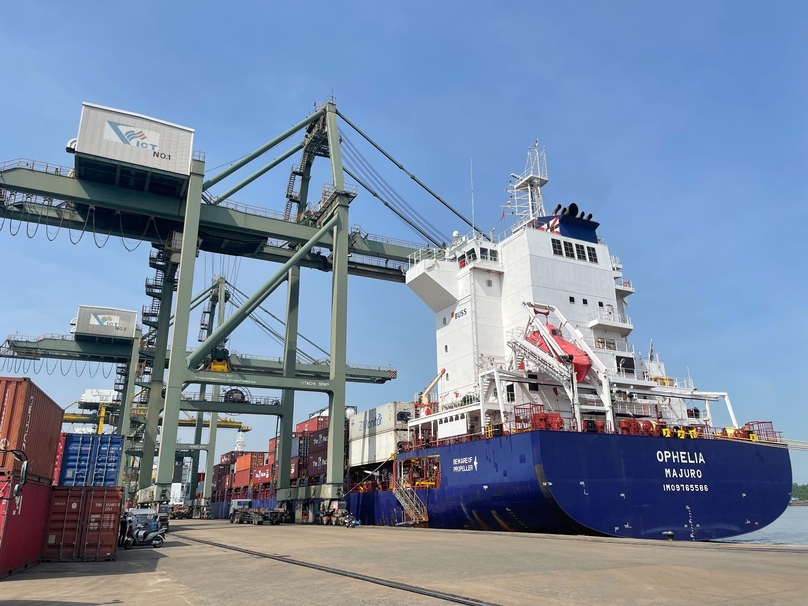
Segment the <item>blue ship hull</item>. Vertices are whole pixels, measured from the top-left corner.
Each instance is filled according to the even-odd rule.
[[[551,431],[535,431],[439,447],[400,454],[398,459],[432,455],[440,455],[441,487],[416,491],[427,508],[430,528],[540,532],[654,539],[667,539],[671,534],[678,540],[710,540],[730,537],[760,529],[780,517],[788,504],[792,488],[791,463],[786,449],[756,443],[726,440],[690,439]],[[392,525],[404,521],[402,508],[390,491],[346,494],[349,509],[363,524]]]

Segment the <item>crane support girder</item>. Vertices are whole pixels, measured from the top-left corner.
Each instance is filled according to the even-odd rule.
[[[19,206],[12,204],[3,209],[6,217],[16,220],[30,221],[51,226],[60,226],[74,230],[93,229],[94,216],[88,222],[88,214],[82,207],[94,207],[122,213],[118,218],[109,219],[98,216],[99,230],[106,234],[114,230],[114,235],[160,243],[166,234],[158,234],[144,223],[149,217],[170,223],[179,230],[183,220],[178,199],[80,180],[68,176],[36,171],[24,168],[12,168],[2,171],[4,189],[75,203],[79,208],[75,210],[31,202],[20,202]],[[235,254],[257,257],[276,248],[265,243],[267,239],[303,244],[317,233],[317,228],[244,211],[222,205],[202,204],[200,210],[200,236],[202,240],[202,250],[209,250],[205,245],[205,235],[216,241],[240,242],[251,241],[251,249],[237,250]],[[349,253],[406,263],[416,248],[370,239],[353,233],[349,243]],[[330,250],[332,246],[332,234],[327,234],[318,243],[319,247]],[[209,252],[233,253],[219,247]]]

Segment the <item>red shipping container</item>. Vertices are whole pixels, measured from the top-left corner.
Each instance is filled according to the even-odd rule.
[[[250,486],[251,469],[244,469],[246,470],[239,471],[234,474],[233,487],[237,488],[241,487]]]
[[[262,466],[265,464],[267,453],[263,452],[251,452],[249,453],[245,453],[236,460],[236,465],[235,470],[237,473],[246,469],[251,469]]]
[[[236,452],[237,451],[232,451],[227,453],[222,454],[220,458],[220,464],[228,464],[226,465],[234,464],[236,460],[242,453]]]
[[[328,446],[328,427],[311,432],[309,436],[309,456],[327,452]]]
[[[311,432],[328,427],[328,416],[316,416],[297,424],[295,431],[296,433]]]
[[[48,506],[50,501],[51,485],[29,481],[24,485],[20,497],[9,500],[0,500],[0,579],[14,571],[26,568],[39,562],[46,525]],[[16,481],[16,476],[9,476],[0,481],[0,497],[11,497],[12,486]]]
[[[267,458],[267,466],[272,466],[275,462],[276,458],[274,453],[270,453]]]
[[[53,476],[54,466],[61,430],[64,410],[50,398],[29,379],[0,377],[0,442],[4,449],[19,449],[27,454],[29,478],[44,483],[51,483]],[[9,453],[1,453],[0,458],[0,475],[18,475],[21,464]]]
[[[307,477],[314,477],[324,475],[326,475],[327,469],[327,460],[325,453],[321,455],[310,455],[306,462],[305,468]]]
[[[234,474],[227,474],[224,478],[223,483],[222,485],[224,489],[229,489],[233,487],[234,485]]]
[[[260,467],[253,470],[253,474],[252,481],[253,485],[265,484],[271,482],[272,478],[272,464]]]
[[[291,462],[290,475],[290,479],[297,479],[300,471],[299,466],[299,458],[295,457],[296,458],[292,458]]]
[[[119,487],[54,487],[51,497],[42,555],[42,561],[94,561],[115,560],[117,551],[117,541],[123,502],[123,489]]]

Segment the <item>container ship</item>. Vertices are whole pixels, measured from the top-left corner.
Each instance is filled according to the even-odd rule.
[[[792,483],[790,455],[770,422],[737,423],[728,393],[697,390],[691,379],[669,377],[657,352],[638,353],[628,339],[634,326],[627,312],[634,285],[624,277],[622,263],[597,234],[599,223],[574,203],[545,212],[542,187],[548,182],[545,151],[532,145],[524,173],[512,176],[509,205],[515,222],[500,238],[454,233],[453,242],[441,249],[425,249],[411,257],[405,282],[435,314],[437,369],[435,380],[411,401],[391,403],[348,419],[346,505],[365,524],[414,524],[435,528],[541,532],[655,539],[708,540],[730,537],[760,529],[778,518],[789,503]],[[713,420],[717,405],[724,405],[732,426],[715,428]]]
[[[670,540],[707,540],[731,537],[760,529],[778,518],[789,503],[792,487],[791,463],[786,445],[769,421],[738,423],[728,393],[698,390],[691,379],[670,377],[657,352],[636,352],[629,339],[634,326],[627,307],[635,286],[623,275],[622,263],[597,234],[599,223],[574,203],[545,212],[542,187],[548,182],[545,153],[536,145],[530,148],[524,173],[512,176],[509,205],[513,225],[498,238],[455,233],[449,246],[423,249],[411,256],[405,282],[435,314],[437,373],[421,394],[362,412],[346,409],[345,506],[364,525],[419,525],[432,528],[538,532]],[[212,513],[225,518],[231,498],[252,498],[255,506],[275,508],[275,437],[260,462],[238,452],[226,453],[214,469]],[[327,467],[327,409],[298,424],[292,442],[291,485],[308,486],[323,482]],[[293,503],[298,522],[316,522],[325,504]],[[716,428],[714,413],[732,424]]]

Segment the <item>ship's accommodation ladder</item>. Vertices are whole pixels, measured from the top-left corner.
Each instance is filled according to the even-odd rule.
[[[423,501],[419,498],[414,489],[405,481],[401,481],[391,480],[390,486],[394,495],[403,508],[406,517],[414,524],[424,523],[428,521],[428,515],[427,508]]]

